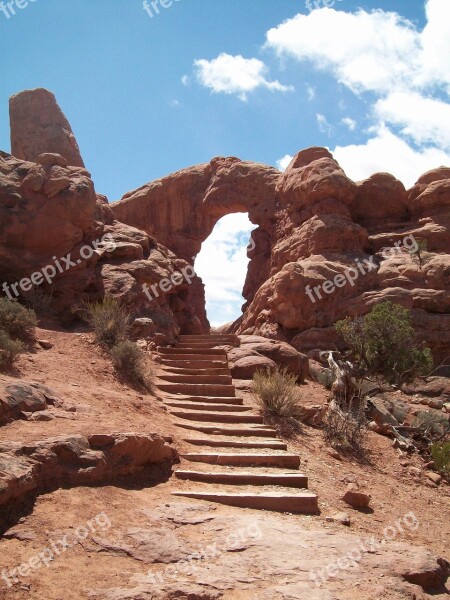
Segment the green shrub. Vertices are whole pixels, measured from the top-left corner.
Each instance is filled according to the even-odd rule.
[[[146,356],[134,342],[127,340],[120,342],[111,349],[111,355],[113,364],[116,370],[124,375],[132,381],[140,383],[149,387],[151,379],[151,373]]]
[[[94,329],[95,335],[97,342],[111,348],[126,340],[131,326],[131,320],[126,310],[117,300],[109,298],[105,298],[102,302],[86,304],[86,308],[88,315],[88,319]]]
[[[287,368],[274,370],[258,371],[253,375],[253,389],[262,412],[266,416],[286,418],[298,418],[301,414],[301,407],[298,402],[298,394],[296,384],[296,376],[288,372]]]
[[[25,347],[23,343],[19,340],[14,340],[4,331],[0,330],[0,370],[10,369],[13,365],[18,355],[24,351]]]
[[[439,442],[434,443],[431,447],[431,455],[433,459],[434,464],[437,470],[444,475],[450,475],[450,441],[448,441],[443,443]]]
[[[412,380],[417,376],[429,373],[433,366],[433,362],[430,349],[418,347],[415,342],[415,333],[411,323],[411,315],[409,310],[390,302],[384,302],[375,306],[366,316],[353,319],[349,318],[336,323],[335,328],[342,336],[350,348],[351,358],[360,377],[376,375],[382,375],[388,382],[399,384]]]
[[[34,331],[37,325],[37,321],[36,314],[31,310],[24,307],[17,302],[4,298],[0,298],[0,330],[6,333],[8,337],[14,340],[21,340],[26,341],[34,338]]]

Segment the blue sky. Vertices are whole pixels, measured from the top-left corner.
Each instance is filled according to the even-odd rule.
[[[304,0],[174,0],[169,8],[150,9],[153,18],[144,10],[142,0],[34,0],[22,9],[0,11],[0,104],[0,149],[10,150],[7,104],[10,95],[26,88],[45,87],[53,91],[72,125],[86,164],[93,176],[97,190],[114,201],[133,188],[189,165],[208,161],[214,156],[232,155],[284,168],[296,151],[315,144],[329,147],[351,178],[361,179],[378,170],[388,170],[410,186],[422,172],[441,164],[450,164],[450,4],[449,0],[314,0],[318,8],[309,12]],[[244,249],[251,227],[244,215],[231,215],[217,226],[196,266],[207,284],[209,316],[214,323],[227,322],[239,314],[246,261]],[[25,6],[28,0],[14,0]]]

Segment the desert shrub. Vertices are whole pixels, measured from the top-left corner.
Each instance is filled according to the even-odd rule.
[[[438,411],[434,410],[424,410],[418,412],[414,419],[413,426],[414,427],[421,430],[429,439],[434,440],[438,437],[440,437],[450,430],[450,427],[448,419],[445,415]]]
[[[25,347],[22,341],[12,339],[4,330],[0,330],[0,370],[10,369],[13,365],[18,355],[24,351]]]
[[[131,320],[126,310],[117,300],[109,298],[105,298],[102,302],[86,304],[86,310],[88,315],[88,319],[94,329],[95,335],[97,342],[111,348],[126,340],[131,326]]]
[[[430,449],[434,464],[437,470],[442,474],[446,476],[450,476],[450,440],[445,442],[436,442],[432,445]]]
[[[258,371],[253,375],[253,388],[258,402],[263,413],[267,415],[279,417],[298,417],[301,412],[301,408],[298,402],[298,394],[296,384],[296,376],[288,372],[287,368],[274,370]]]
[[[319,367],[321,368],[312,367],[310,364],[309,372],[312,379],[316,382],[324,386],[327,390],[331,390],[333,383],[335,379],[334,375],[331,369],[327,368]]]
[[[433,365],[430,348],[420,348],[415,342],[415,333],[411,323],[411,315],[409,310],[390,302],[384,302],[377,305],[364,317],[350,318],[340,321],[335,325],[337,332],[341,334],[350,349],[351,358],[360,377],[378,375],[383,376],[388,382],[399,384],[412,380],[417,376],[429,373]]]
[[[364,398],[357,398],[349,402],[344,402],[338,407],[335,402],[331,402],[326,416],[324,420],[324,429],[325,439],[332,447],[346,451],[350,451],[363,454],[367,432],[366,403]]]
[[[20,340],[25,341],[34,338],[34,331],[37,325],[37,319],[34,311],[26,308],[17,302],[4,298],[0,298],[0,330],[7,334],[7,336],[13,340]]]
[[[113,364],[116,370],[134,382],[138,382],[148,387],[151,382],[151,371],[146,356],[136,344],[129,340],[120,342],[111,349],[111,355]]]
[[[421,239],[416,239],[416,247],[408,251],[412,258],[419,263],[420,270],[424,264],[430,260],[431,255],[427,251],[427,240]]]
[[[51,307],[53,300],[53,295],[52,291],[45,291],[41,288],[37,287],[33,287],[31,290],[22,294],[24,304],[31,309],[38,313],[43,313],[48,311]]]

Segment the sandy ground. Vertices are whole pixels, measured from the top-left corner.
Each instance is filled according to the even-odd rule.
[[[361,536],[373,534],[381,540],[385,529],[412,511],[420,524],[416,531],[406,531],[399,540],[425,546],[450,561],[450,486],[442,484],[437,488],[431,487],[425,475],[417,483],[409,473],[410,466],[423,467],[421,458],[402,456],[392,445],[391,440],[372,433],[368,437],[368,461],[362,462],[343,457],[340,461],[330,455],[320,430],[305,426],[296,441],[289,442],[289,449],[301,456],[301,470],[309,476],[311,489],[319,495],[321,516],[310,517],[293,515],[286,518],[303,529],[317,529],[331,532],[351,532]],[[0,441],[34,441],[56,436],[78,433],[153,432],[173,437],[175,446],[182,451],[188,447],[181,441],[187,431],[176,428],[157,394],[131,389],[117,380],[108,356],[93,343],[91,334],[83,330],[70,332],[55,328],[54,322],[38,330],[38,339],[46,339],[54,345],[50,350],[38,349],[19,358],[16,378],[44,383],[57,391],[65,400],[77,406],[77,412],[48,422],[17,421],[0,429]],[[38,497],[32,514],[23,518],[17,526],[21,539],[0,539],[0,571],[27,560],[63,532],[76,529],[100,513],[106,513],[111,522],[129,527],[142,525],[142,511],[171,501],[171,491],[180,484],[172,480],[150,488],[120,488],[111,486],[60,490]],[[77,545],[54,563],[51,568],[38,571],[11,590],[0,584],[0,598],[63,600],[88,597],[86,590],[98,588],[101,582],[109,588],[126,584],[132,575],[139,571],[135,562],[124,556],[114,556],[90,551],[89,540]],[[372,497],[372,511],[365,513],[351,509],[340,500],[348,482],[357,481]],[[317,384],[308,381],[301,389],[309,401],[316,398],[321,404],[327,392]],[[351,516],[350,528],[326,521],[326,516],[343,510]],[[231,518],[243,510],[218,506],[220,513]],[[247,402],[254,402],[249,392],[242,392]],[[242,511],[250,514],[258,511]]]

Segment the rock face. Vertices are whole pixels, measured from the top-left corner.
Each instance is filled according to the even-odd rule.
[[[129,529],[115,527],[114,536],[95,538],[92,550],[118,557],[126,555],[139,560],[140,570],[130,568],[129,584],[121,587],[108,587],[106,581],[90,592],[90,597],[100,600],[152,600],[242,598],[268,600],[335,600],[339,598],[422,598],[432,598],[424,590],[442,590],[449,571],[445,560],[435,558],[428,550],[400,540],[383,544],[372,536],[372,540],[346,532],[332,533],[322,529],[314,530],[269,513],[264,515],[216,514],[209,506],[201,504],[178,505],[174,502],[145,511],[147,518],[140,527]],[[201,533],[194,542],[189,537],[189,525],[195,522]],[[357,591],[355,595],[348,595],[349,590]]]
[[[10,102],[11,137],[11,152],[17,158],[35,163],[39,155],[45,153],[56,153],[62,155],[70,166],[84,167],[84,165],[77,142],[68,121],[58,105],[55,96],[46,89],[37,89],[22,92],[11,97]]]
[[[422,175],[410,191],[391,175],[379,172],[363,182],[351,182],[326,148],[312,148],[299,152],[283,174],[271,167],[230,157],[185,169],[126,194],[120,201],[110,206],[104,197],[96,195],[90,177],[66,151],[73,134],[47,137],[47,126],[28,135],[22,133],[32,119],[28,116],[51,106],[45,117],[52,126],[49,130],[68,131],[53,96],[42,89],[16,95],[11,102],[11,122],[14,157],[0,154],[0,270],[4,276],[29,272],[34,266],[73,249],[75,255],[82,245],[109,233],[115,250],[101,248],[87,261],[60,275],[61,285],[56,287],[56,296],[62,296],[69,285],[71,297],[95,298],[107,295],[121,298],[135,310],[135,318],[149,318],[173,341],[177,334],[208,332],[203,283],[194,274],[162,290],[159,284],[193,265],[202,244],[220,218],[233,212],[247,212],[251,221],[259,227],[252,233],[249,267],[243,293],[246,300],[241,318],[227,328],[229,332],[259,336],[289,343],[302,352],[339,345],[333,326],[338,319],[366,314],[378,301],[389,300],[410,308],[418,339],[427,343],[440,363],[448,354],[450,332],[450,168],[441,167]],[[157,293],[146,299],[142,286],[156,286]]]
[[[84,301],[95,301],[105,296],[117,298],[131,306],[136,318],[153,318],[156,331],[164,333],[168,341],[173,341],[183,325],[184,330],[194,334],[202,330],[190,297],[189,275],[191,270],[187,262],[177,257],[145,232],[115,220],[103,196],[97,196],[89,173],[80,167],[68,166],[66,161],[60,154],[41,154],[35,163],[23,161],[0,151],[0,280],[8,285],[2,291],[12,299],[17,297],[28,298],[33,288],[52,298],[55,308],[65,311],[81,305]],[[149,288],[179,273],[186,272],[186,276],[178,276],[177,283],[164,291],[158,287],[147,297],[144,286]]]
[[[11,522],[21,505],[41,492],[50,491],[62,486],[77,486],[103,484],[117,480],[117,477],[134,477],[147,474],[158,465],[168,467],[179,458],[176,451],[157,434],[144,435],[131,433],[118,434],[60,437],[25,445],[19,443],[7,442],[0,443],[0,532]]]
[[[231,212],[247,211],[251,221],[259,226],[252,234],[254,244],[249,253],[251,260],[243,293],[247,301],[243,314],[228,330],[242,334],[263,336],[289,342],[303,352],[338,342],[332,325],[340,318],[365,314],[378,301],[391,300],[411,309],[419,339],[430,345],[437,360],[445,358],[450,342],[450,245],[448,233],[450,214],[450,181],[448,168],[440,168],[423,175],[409,192],[390,174],[375,174],[366,181],[353,183],[325,148],[312,148],[298,153],[283,175],[269,167],[232,158],[217,158],[210,163],[181,171],[131,192],[111,207],[118,219],[141,227],[158,238],[178,255],[191,262],[218,219]],[[413,254],[419,240],[427,243],[424,261]]]

